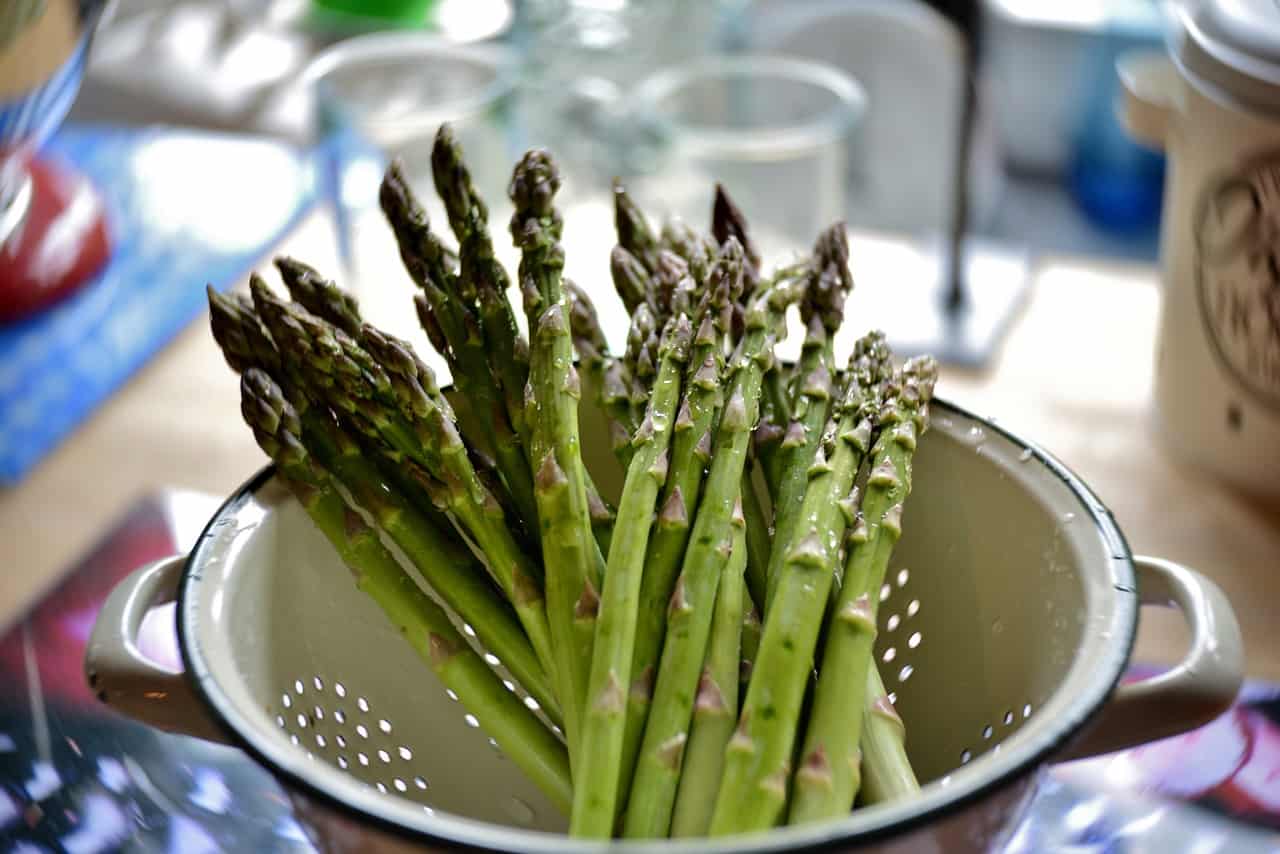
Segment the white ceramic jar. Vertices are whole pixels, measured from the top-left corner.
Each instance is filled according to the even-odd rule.
[[[1169,157],[1161,236],[1164,296],[1156,360],[1154,397],[1161,436],[1175,454],[1248,492],[1274,499],[1280,498],[1280,6],[1273,0],[1209,0],[1178,12],[1168,55],[1150,53],[1123,57],[1118,68],[1127,93],[1123,111],[1128,130],[1138,140],[1166,151]]]

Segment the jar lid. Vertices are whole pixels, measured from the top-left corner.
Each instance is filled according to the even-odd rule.
[[[1275,0],[1208,0],[1179,11],[1180,25],[1175,37],[1174,55],[1188,75],[1242,105],[1268,111],[1280,111],[1280,4]]]

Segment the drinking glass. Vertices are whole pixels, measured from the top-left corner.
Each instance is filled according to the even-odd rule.
[[[394,237],[378,206],[378,188],[389,159],[399,158],[410,184],[426,208],[433,227],[447,243],[452,241],[443,205],[436,196],[431,171],[431,153],[435,134],[442,123],[450,123],[463,147],[476,187],[490,205],[490,221],[499,239],[505,228],[510,209],[506,202],[506,185],[516,155],[511,117],[514,106],[515,64],[511,54],[498,45],[456,44],[424,33],[374,33],[344,41],[319,54],[302,76],[312,95],[314,127],[319,139],[321,179],[333,207],[343,283],[372,309],[371,317],[397,335],[418,340],[418,329],[408,302],[414,290],[402,266]],[[510,242],[496,239],[499,249]]]
[[[631,190],[646,209],[677,216],[702,229],[709,223],[714,182],[722,183],[744,212],[766,257],[807,248],[822,228],[846,217],[849,151],[866,102],[861,86],[841,71],[823,64],[776,56],[750,55],[713,57],[660,70],[638,85],[633,101],[632,143],[620,150]]]

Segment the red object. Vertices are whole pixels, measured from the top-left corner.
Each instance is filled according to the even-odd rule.
[[[26,163],[31,186],[29,205],[17,228],[0,242],[0,322],[13,321],[46,307],[71,293],[97,273],[108,260],[110,249],[104,206],[88,179],[64,166],[35,158]]]

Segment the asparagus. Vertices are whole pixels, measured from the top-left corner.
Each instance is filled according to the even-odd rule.
[[[570,327],[586,383],[608,418],[614,441],[615,454],[625,460],[631,437],[640,421],[633,403],[629,372],[626,372],[620,360],[611,356],[594,305],[589,297],[581,288],[566,279],[565,288],[570,304]]]
[[[314,268],[290,256],[279,256],[273,260],[292,298],[310,312],[328,321],[353,338],[359,339],[363,323],[356,298],[344,291],[331,280],[326,279]]]
[[[578,427],[579,376],[573,365],[573,348],[568,323],[569,307],[562,281],[563,251],[558,243],[562,224],[552,202],[560,182],[558,171],[545,151],[528,152],[515,168],[508,192],[515,207],[510,230],[521,251],[520,280],[531,330],[535,336],[525,410],[530,420],[531,447],[537,462],[537,498],[546,580],[549,623],[557,657],[559,692],[572,764],[576,769],[591,664],[594,627],[603,563],[592,533]]]
[[[640,305],[648,305],[651,311],[656,309],[656,299],[654,295],[654,286],[649,273],[644,264],[622,245],[616,245],[611,253],[610,264],[611,275],[614,287],[629,314],[633,314]]]
[[[753,435],[753,451],[762,468],[766,487],[772,503],[776,506],[778,497],[778,488],[783,476],[779,458],[780,446],[790,419],[790,408],[785,389],[784,365],[776,363],[763,379],[760,419]]]
[[[585,716],[570,828],[571,835],[605,838],[612,836],[617,806],[626,712],[626,687],[630,683],[642,578],[655,502],[669,472],[669,444],[680,396],[682,365],[687,360],[692,330],[687,316],[682,314],[669,321],[664,331],[658,372],[646,418],[634,440],[635,452],[629,465],[620,503],[615,542],[609,553],[596,632]]]
[[[686,263],[690,274],[700,289],[706,286],[711,267],[717,257],[720,243],[728,241],[714,241],[710,237],[700,234],[686,223],[680,220],[673,220],[664,224],[661,235],[661,245],[678,256]]]
[[[936,367],[931,359],[911,359],[903,369],[900,388],[894,391],[879,416],[878,433],[872,453],[872,467],[862,505],[862,521],[851,541],[842,584],[827,635],[823,658],[795,785],[795,798],[788,816],[793,823],[810,822],[843,814],[851,808],[859,785],[859,746],[863,716],[849,714],[849,709],[863,709],[872,654],[880,589],[892,550],[900,535],[903,505],[911,489],[911,459],[919,433],[926,427],[922,410],[931,396]],[[868,715],[880,713],[873,707]]]
[[[323,534],[328,538],[353,573],[357,588],[368,594],[432,668],[445,687],[453,690],[505,753],[562,809],[567,809],[571,800],[571,783],[564,749],[542,723],[509,691],[455,629],[443,609],[409,579],[375,533],[345,502],[325,470],[315,465],[298,438],[301,427],[298,416],[273,380],[263,371],[252,367],[242,376],[242,411],[261,447],[277,464],[280,474]]]
[[[650,545],[641,582],[639,618],[636,634],[621,773],[623,794],[628,791],[651,699],[653,677],[658,667],[669,602],[688,540],[692,512],[698,506],[704,471],[710,459],[713,430],[722,403],[722,361],[720,342],[727,331],[720,327],[721,309],[734,301],[742,283],[742,248],[733,240],[720,251],[709,275],[704,305],[698,310],[698,330],[692,344],[683,397],[672,436],[669,475],[659,500],[660,509]]]
[[[780,444],[776,463],[781,477],[774,495],[775,517],[775,539],[767,574],[770,581],[764,609],[767,623],[767,612],[781,567],[797,538],[798,510],[806,488],[806,472],[815,454],[823,426],[827,420],[832,388],[832,376],[835,372],[833,338],[843,319],[843,310],[852,282],[848,269],[847,235],[843,223],[837,223],[822,233],[816,242],[811,260],[810,285],[800,309],[807,330],[796,377],[796,388],[791,401],[792,419]]]
[[[758,611],[748,596],[744,608],[741,643],[741,657],[739,679],[741,696],[745,696],[745,689],[749,683],[758,649],[763,627]]]
[[[657,271],[658,259],[657,254],[660,248],[658,237],[654,233],[643,213],[631,198],[620,182],[615,180],[613,187],[614,194],[615,226],[619,245],[641,262],[646,270],[652,273]]]
[[[312,406],[300,387],[290,391],[302,422],[302,442],[391,536],[427,582],[459,616],[475,628],[479,641],[501,660],[516,680],[539,702],[552,720],[559,722],[560,713],[546,673],[510,609],[485,582],[485,572],[467,546],[455,538],[450,521],[427,502],[410,500],[420,490],[406,477],[382,479],[384,474],[350,435],[324,409]],[[281,385],[291,385],[275,347],[247,301],[227,298],[210,289],[211,318],[214,334],[232,367],[239,373],[261,367]],[[294,262],[294,272],[302,273],[311,269]]]
[[[656,319],[660,325],[679,312],[684,302],[688,301],[689,295],[696,289],[687,264],[682,257],[671,251],[664,249],[659,249],[656,254],[656,269],[653,277],[658,308]]]
[[[490,586],[486,572],[466,546],[447,537],[397,492],[382,486],[376,466],[370,462],[355,439],[325,414],[310,409],[301,415],[304,445],[392,539],[431,588],[460,618],[473,627],[482,646],[498,658],[519,684],[537,701],[554,723],[562,720],[550,681],[509,605]]]
[[[761,261],[761,256],[750,235],[745,216],[737,205],[729,196],[723,185],[716,183],[712,215],[712,234],[716,242],[722,245],[731,237],[735,239],[742,245],[747,262],[746,275],[749,284],[754,287],[758,280]]]
[[[750,522],[743,518],[740,505],[735,512],[732,551],[724,569],[718,589],[705,664],[699,681],[688,742],[672,817],[671,833],[673,837],[704,836],[709,826],[712,808],[721,778],[725,746],[731,736],[737,715],[745,593],[744,572],[748,559],[746,541]]]
[[[905,730],[901,719],[887,695],[879,673],[875,666],[870,666],[867,673],[866,700],[861,738],[859,744],[861,752],[862,799],[866,804],[879,803],[904,797],[918,792],[920,787],[905,750]]]
[[[784,278],[755,297],[746,318],[746,332],[733,357],[734,368],[728,396],[717,430],[715,453],[670,606],[667,628],[653,699],[631,789],[623,835],[646,838],[667,835],[699,672],[703,661],[721,567],[731,545],[730,519],[739,491],[753,424],[758,414],[761,377],[774,353],[772,347],[787,307],[804,293],[804,278]]]
[[[509,417],[505,399],[500,393],[489,362],[488,343],[480,319],[460,289],[464,282],[471,286],[484,276],[461,280],[448,271],[443,262],[442,245],[431,230],[426,213],[408,185],[399,163],[393,161],[384,176],[379,195],[381,207],[395,234],[404,266],[420,289],[437,329],[449,346],[442,354],[448,360],[455,384],[484,430],[484,439],[494,454],[503,480],[526,526],[535,537],[537,514],[529,459]]]
[[[507,296],[510,284],[505,270],[495,257],[493,243],[488,228],[488,210],[474,187],[459,144],[449,125],[445,124],[438,131],[432,153],[433,178],[438,193],[444,203],[451,226],[460,243],[461,277],[474,287],[479,318],[488,350],[492,374],[501,390],[509,419],[527,449],[528,431],[523,408],[523,395],[529,369],[528,345],[519,332],[513,308]]]
[[[851,366],[851,382],[807,472],[808,483],[798,517],[804,532],[788,550],[776,581],[774,604],[765,616],[763,633],[737,729],[726,749],[724,779],[718,795],[711,824],[713,836],[770,828],[781,817],[785,804],[799,714],[832,581],[836,555],[846,525],[857,504],[850,491],[868,446],[878,373],[888,354],[881,335],[874,332],[856,345]]]
[[[772,543],[770,533],[770,523],[761,504],[748,466],[743,475],[741,487],[746,523],[745,547],[747,555],[746,571],[746,580],[751,600],[763,602],[767,594],[767,570]]]
[[[279,349],[298,363],[309,392],[322,399],[373,442],[387,444],[431,473],[443,485],[438,498],[480,548],[489,570],[513,606],[546,672],[555,672],[538,566],[523,553],[505,520],[501,505],[479,479],[453,422],[421,385],[422,377],[401,375],[395,387],[384,369],[346,335],[299,308],[279,301],[259,279],[251,279],[251,288],[260,319],[265,322]]]

